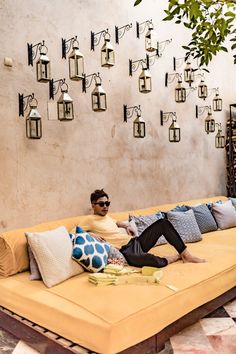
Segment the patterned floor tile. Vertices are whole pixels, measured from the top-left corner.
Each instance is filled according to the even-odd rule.
[[[5,332],[0,329],[0,354],[4,353],[5,354],[11,354],[13,350],[16,346],[19,341],[19,340],[14,337],[8,333]]]
[[[231,302],[230,302],[224,306],[224,308],[227,312],[232,318],[236,318],[236,300],[235,300]]]
[[[20,341],[15,348],[12,353],[13,354],[40,354],[37,351],[32,348],[22,341]]]
[[[224,307],[221,307],[217,309],[211,313],[206,316],[206,318],[212,318],[216,317],[217,318],[226,317],[230,317],[229,313],[228,313]]]
[[[236,323],[231,319],[233,318],[204,318],[200,320],[200,323],[204,331],[207,336],[212,335],[236,335]]]
[[[208,338],[212,346],[216,353],[223,354],[235,354],[236,352],[236,336],[224,335],[226,336],[208,336]]]

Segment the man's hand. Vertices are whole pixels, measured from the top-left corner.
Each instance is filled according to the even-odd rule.
[[[126,229],[127,230],[127,234],[131,236],[135,236],[135,231],[132,227],[128,225]]]
[[[106,240],[102,237],[94,233],[90,232],[88,233],[99,241],[102,242],[106,242]]]

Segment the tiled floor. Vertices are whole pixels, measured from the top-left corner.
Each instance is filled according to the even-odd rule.
[[[193,325],[180,332],[176,335],[170,338],[165,347],[159,354],[236,354],[236,299],[218,309]],[[38,354],[36,351],[28,346],[23,342],[18,340],[0,329],[0,354]],[[81,353],[89,353],[89,352],[82,350]]]

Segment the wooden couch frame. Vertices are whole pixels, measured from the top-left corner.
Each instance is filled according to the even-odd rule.
[[[79,345],[57,335],[25,319],[2,307],[0,307],[0,328],[1,328],[20,340],[21,340],[42,354],[67,354],[76,353],[87,354],[85,353],[96,354],[90,350],[87,350]],[[168,326],[153,336],[117,354],[153,354],[157,353],[163,349],[166,341],[172,336],[190,325],[194,324],[200,319],[207,315],[228,302],[236,298],[236,286],[223,294],[190,312]]]

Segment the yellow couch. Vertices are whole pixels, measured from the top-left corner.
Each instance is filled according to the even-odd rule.
[[[195,264],[178,262],[163,268],[163,282],[170,284],[179,289],[176,293],[162,285],[154,284],[128,285],[97,287],[88,282],[88,273],[85,272],[51,288],[47,288],[42,281],[30,281],[28,269],[29,265],[27,255],[25,231],[44,231],[63,225],[69,230],[81,222],[83,216],[76,217],[47,223],[28,228],[5,232],[0,238],[0,271],[2,275],[0,279],[0,305],[5,308],[82,346],[98,353],[107,354],[119,353],[153,336],[174,322],[195,309],[225,293],[236,286],[236,228],[211,232],[203,235],[203,241],[188,245],[189,250],[194,254],[207,259],[207,263]],[[150,214],[159,210],[166,212],[178,204],[174,204],[162,205],[140,210],[135,210],[111,214],[115,219],[126,220],[129,214]],[[3,268],[3,253],[11,252],[13,247],[20,247],[24,255],[9,262],[5,275]],[[164,245],[153,248],[152,252],[162,256],[174,254],[175,250],[170,245]],[[218,196],[212,198],[184,201],[177,203],[192,205],[227,198]],[[20,246],[10,242],[16,238],[21,241]],[[6,276],[7,272],[12,274],[16,268],[20,271],[16,275]]]

